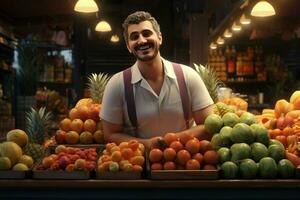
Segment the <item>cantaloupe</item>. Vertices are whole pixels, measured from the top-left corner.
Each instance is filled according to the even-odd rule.
[[[7,157],[10,159],[11,163],[12,166],[16,164],[18,162],[22,155],[22,151],[21,147],[14,142],[8,141],[6,142],[2,142],[4,143],[0,144],[0,156]]]

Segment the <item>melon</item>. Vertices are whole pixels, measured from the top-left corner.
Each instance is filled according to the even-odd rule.
[[[14,142],[8,141],[7,142],[3,142],[0,146],[0,156],[7,157],[10,159],[11,163],[12,166],[16,164],[18,162],[22,155],[22,151],[21,147]]]
[[[14,129],[10,131],[9,131],[6,136],[7,140],[7,141],[11,141],[16,143],[17,144],[21,147],[23,147],[27,144],[28,140],[28,136],[27,136],[26,132],[20,129]]]

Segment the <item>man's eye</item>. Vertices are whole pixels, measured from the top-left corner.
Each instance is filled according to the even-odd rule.
[[[139,34],[131,34],[130,36],[130,40],[134,41],[138,39],[139,38]]]
[[[152,32],[150,31],[143,31],[142,33],[143,37],[150,37],[152,34]]]

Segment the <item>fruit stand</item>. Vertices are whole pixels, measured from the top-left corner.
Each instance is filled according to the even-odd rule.
[[[215,99],[214,112],[205,118],[204,125],[205,131],[213,135],[211,140],[201,140],[188,133],[178,135],[174,133],[167,133],[162,136],[151,138],[151,144],[149,149],[135,139],[118,144],[114,143],[105,143],[99,113],[103,91],[109,77],[102,74],[89,76],[91,94],[92,98],[85,98],[78,101],[74,108],[71,108],[67,116],[59,122],[57,131],[52,136],[48,134],[49,122],[51,115],[44,106],[38,109],[33,108],[27,115],[27,127],[26,132],[19,129],[14,129],[8,132],[5,139],[0,146],[0,199],[17,199],[24,198],[29,199],[42,198],[83,199],[96,199],[100,197],[107,199],[157,199],[161,198],[178,199],[212,198],[221,199],[238,199],[242,197],[255,198],[297,198],[300,185],[299,150],[298,146],[299,138],[299,91],[295,92],[291,97],[290,101],[278,100],[274,109],[269,108],[263,110],[261,115],[255,115],[247,111],[247,102],[240,98]]]

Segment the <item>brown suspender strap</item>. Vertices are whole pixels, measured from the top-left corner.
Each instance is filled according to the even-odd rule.
[[[131,78],[132,76],[131,72],[131,68],[129,68],[123,71],[123,76],[125,91],[125,97],[127,105],[127,109],[130,121],[131,122],[133,127],[137,128],[137,121],[136,108],[135,103],[133,90],[133,86],[131,83]]]
[[[132,76],[131,72],[131,68],[127,69],[123,71],[123,76],[125,92],[125,97],[127,106],[127,110],[129,117],[130,121],[135,128],[137,128],[137,120],[136,109],[133,90],[133,86],[131,83],[131,76]],[[187,130],[189,127],[189,98],[185,81],[182,69],[180,65],[176,63],[172,63],[175,74],[177,78],[177,82],[179,87],[180,96],[181,98],[183,111]]]
[[[180,96],[181,98],[183,111],[186,124],[186,127],[188,130],[189,126],[189,98],[187,90],[186,82],[185,81],[183,72],[181,67],[180,64],[176,63],[172,63],[175,74],[177,78],[177,82],[179,87]]]

